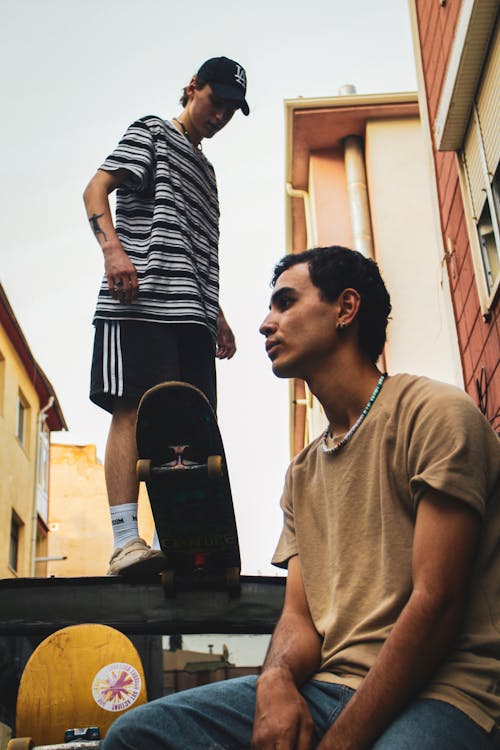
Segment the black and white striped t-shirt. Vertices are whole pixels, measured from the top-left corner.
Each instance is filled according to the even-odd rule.
[[[195,323],[207,326],[215,338],[218,309],[219,275],[218,252],[219,231],[218,227],[219,211],[216,181],[212,165],[171,123],[155,116],[147,116],[136,121],[130,126],[117,147],[99,168],[109,172],[125,168],[131,175],[117,190],[115,226],[122,245],[137,269],[139,284],[138,299],[129,305],[111,299],[105,276],[101,285],[94,319],[127,319],[156,322]]]

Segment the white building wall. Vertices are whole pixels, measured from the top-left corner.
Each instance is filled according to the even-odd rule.
[[[429,171],[421,126],[417,118],[369,121],[366,130],[366,165],[376,257],[390,293],[393,308],[388,330],[388,345],[385,350],[388,373],[405,372],[421,374],[463,387],[463,382],[458,345],[437,210],[432,201],[432,176]]]

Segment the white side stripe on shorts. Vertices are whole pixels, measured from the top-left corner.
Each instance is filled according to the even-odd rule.
[[[123,396],[123,360],[121,348],[121,338],[120,321],[106,322],[104,323],[102,372],[103,374],[103,391],[112,395]]]
[[[121,348],[121,327],[120,322],[116,322],[116,337],[117,359],[117,373],[118,385],[117,396],[121,397],[123,394],[123,360]]]
[[[109,323],[105,322],[104,324],[103,343],[103,356],[102,367],[103,389],[104,393],[109,393],[108,365],[108,347],[109,327]]]
[[[111,394],[116,395],[116,382],[115,369],[116,349],[115,328],[116,324],[113,320],[110,327],[110,339],[109,372],[111,384],[110,391]]]

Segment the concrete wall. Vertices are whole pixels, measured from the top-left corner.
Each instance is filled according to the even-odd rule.
[[[37,422],[40,405],[37,394],[15,350],[0,324],[0,577],[29,576],[31,571],[32,545],[31,545],[33,522],[37,439]],[[20,531],[18,564],[16,572],[8,565],[10,544],[11,517],[13,509],[23,524]],[[20,442],[16,435],[17,423],[17,410],[19,391],[21,391],[28,407],[26,414],[26,430],[24,444]]]
[[[346,189],[346,178],[343,149],[337,148],[311,153],[309,161],[309,192],[314,208],[314,219],[315,237],[311,245],[320,246],[335,244],[352,247],[353,238],[349,215],[349,208]]]
[[[68,556],[65,561],[53,561],[48,563],[48,575],[71,577],[105,575],[113,545],[113,539],[106,492],[103,465],[97,458],[95,445],[78,446],[74,445],[51,444],[51,460],[49,522],[49,556]],[[141,485],[139,509],[139,532],[151,544],[154,526],[145,488]]]
[[[366,163],[376,258],[390,293],[393,309],[388,329],[388,342],[386,348],[386,363],[389,373],[405,371],[425,375],[461,386],[463,385],[458,346],[445,270],[442,263],[444,253],[441,240],[436,234],[426,166],[422,128],[418,118],[368,121],[365,141]]]

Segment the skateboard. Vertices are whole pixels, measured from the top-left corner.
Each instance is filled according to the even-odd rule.
[[[155,386],[146,392],[139,403],[136,434],[138,452],[137,475],[140,481],[145,480],[161,548],[166,557],[166,569],[162,573],[162,581],[166,594],[173,596],[178,588],[224,588],[233,596],[237,596],[240,589],[240,553],[229,479],[223,445],[215,414],[204,394],[197,388],[187,383],[172,381]]]
[[[27,662],[21,678],[16,705],[16,737],[8,742],[7,750],[27,750],[43,746],[43,750],[74,749],[84,747],[88,750],[99,747],[113,721],[129,709],[147,701],[145,678],[141,661],[135,648],[128,638],[116,629],[98,624],[83,624],[66,627],[53,633],[39,644]]]

